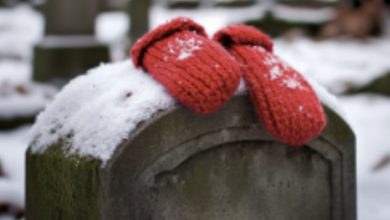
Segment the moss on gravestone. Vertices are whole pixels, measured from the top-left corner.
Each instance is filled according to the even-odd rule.
[[[27,198],[27,219],[32,220],[74,219],[92,220],[96,220],[100,219],[99,211],[102,198],[100,194],[98,172],[101,163],[99,160],[88,158],[83,158],[73,155],[65,156],[60,143],[51,147],[41,154],[34,154],[29,151],[27,153]]]

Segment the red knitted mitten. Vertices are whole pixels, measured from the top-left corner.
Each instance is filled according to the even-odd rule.
[[[153,77],[164,85],[171,95],[178,99],[182,104],[199,113],[207,113],[218,110],[233,94],[238,86],[240,78],[240,69],[239,65],[223,47],[208,38],[203,28],[192,20],[185,18],[177,18],[153,30],[136,42],[131,51],[133,63],[138,67],[143,67],[146,72],[150,73]]]
[[[297,71],[279,59],[272,51],[273,44],[270,38],[253,27],[242,25],[231,25],[221,30],[214,36],[214,40],[219,41],[236,59],[240,63],[244,79],[247,85],[255,107],[256,111],[265,127],[270,133],[284,143],[290,145],[297,147],[306,143],[319,135],[325,126],[326,120],[322,107],[315,93],[311,87]]]

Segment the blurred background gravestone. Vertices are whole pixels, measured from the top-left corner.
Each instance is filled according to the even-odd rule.
[[[215,6],[232,7],[241,7],[250,6],[255,4],[257,0],[216,0],[214,3]]]
[[[332,1],[310,0],[277,0],[273,1],[267,1],[268,5],[268,9],[261,18],[244,21],[244,23],[260,28],[273,37],[280,36],[291,30],[297,30],[305,34],[312,35],[316,35],[324,24],[325,24],[333,18],[335,12],[335,8],[340,5],[341,1],[337,0]]]
[[[70,79],[103,62],[110,61],[108,46],[97,41],[95,37],[95,20],[102,7],[100,0],[85,0],[81,1],[75,0],[47,0],[41,7],[46,20],[45,36],[43,40],[35,47],[34,52],[33,77],[35,81],[50,82],[60,86],[64,84]]]
[[[165,110],[142,124],[124,141],[118,145],[114,153],[104,165],[97,159],[75,155],[68,155],[64,150],[68,136],[51,146],[43,153],[27,152],[27,220],[84,219],[107,219],[159,220],[163,219],[214,220],[269,220],[356,220],[355,146],[353,133],[340,117],[327,109],[328,125],[321,136],[298,150],[280,143],[271,137],[258,122],[248,96],[239,96],[233,98],[225,107],[216,113],[203,116],[198,115],[182,107]]]
[[[220,10],[237,8],[248,8],[255,7],[259,8],[258,13],[258,18],[246,20],[239,21],[259,28],[272,36],[280,36],[290,30],[299,30],[308,35],[317,35],[322,27],[333,18],[336,12],[336,8],[345,5],[352,5],[352,1],[332,0],[334,1],[318,0],[270,0],[266,1],[254,0],[154,0],[149,0],[145,1],[139,0],[132,0],[129,9],[129,15],[131,19],[130,38],[134,41],[144,34],[149,28],[149,9],[154,4],[158,4],[173,12],[176,10],[187,10],[187,13],[191,14],[191,10],[195,11],[210,8],[214,8]]]
[[[131,0],[129,6],[130,28],[130,39],[131,43],[133,43],[144,34],[149,30],[149,8],[150,8],[153,1],[154,0]]]
[[[349,89],[346,93],[347,94],[367,93],[371,93],[383,95],[390,96],[390,72],[389,72],[385,74],[362,86]]]

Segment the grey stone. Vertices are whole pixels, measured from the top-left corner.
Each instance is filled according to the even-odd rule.
[[[101,9],[101,4],[102,4],[100,0],[82,0],[84,1],[76,0],[47,0],[42,7],[42,11],[45,16],[46,20],[45,33],[48,35],[94,35],[95,19]]]
[[[201,1],[197,0],[167,0],[167,4],[169,8],[174,9],[178,8],[185,9],[191,9],[199,7],[201,3]]]
[[[139,126],[117,149],[108,163],[104,167],[96,159],[73,156],[65,156],[61,148],[61,141],[42,154],[27,153],[27,220],[64,219],[126,219],[141,220],[145,219],[232,220],[243,219],[252,220],[352,220],[356,220],[355,149],[355,142],[353,133],[343,120],[333,112],[327,109],[328,124],[321,136],[298,150],[280,143],[271,137],[258,122],[249,98],[245,96],[239,96],[234,98],[218,112],[202,116],[180,107],[164,111]]]
[[[151,6],[152,0],[131,0],[129,5],[129,9],[128,13],[130,18],[131,23],[130,28],[130,38],[132,45],[139,38],[145,34],[149,29],[150,22],[149,21],[149,10]]]
[[[99,42],[94,38],[95,20],[102,7],[100,0],[85,0],[81,1],[75,0],[50,0],[45,2],[41,7],[46,19],[45,33],[46,35],[42,41],[35,46],[34,52],[33,80],[44,82],[49,82],[60,86],[66,83],[72,78],[103,62],[109,62],[110,58],[108,45]]]
[[[214,2],[216,6],[225,7],[247,7],[256,4],[257,0],[219,0]]]
[[[98,65],[101,63],[110,61],[110,56],[108,46],[99,42],[92,36],[47,36],[38,44],[34,47],[33,78],[36,81],[45,82],[49,82],[60,87],[67,83],[71,78],[84,73],[89,69]]]

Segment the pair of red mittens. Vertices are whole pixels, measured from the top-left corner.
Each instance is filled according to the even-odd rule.
[[[215,34],[214,41],[208,39],[203,27],[186,18],[177,18],[168,23],[163,25],[148,33],[135,44],[131,52],[132,58],[135,65],[142,68],[163,84],[171,95],[184,105],[196,112],[204,114],[218,110],[233,94],[237,88],[241,77],[245,80],[256,111],[265,127],[271,134],[284,143],[294,146],[301,146],[320,134],[326,123],[325,116],[320,102],[309,84],[292,68],[283,62],[272,53],[272,42],[270,38],[254,28],[242,25],[234,25],[226,27]]]

